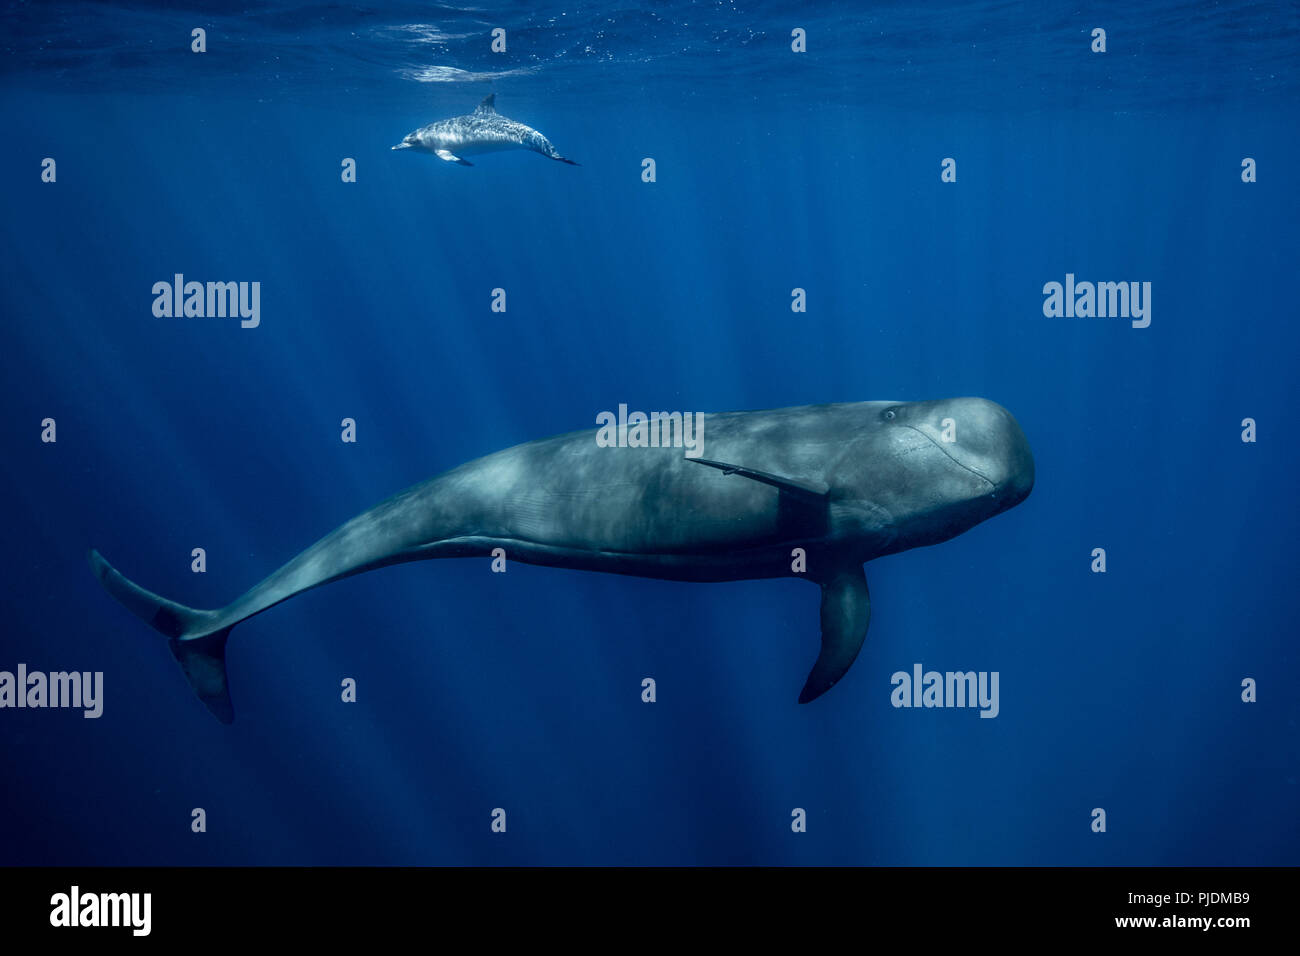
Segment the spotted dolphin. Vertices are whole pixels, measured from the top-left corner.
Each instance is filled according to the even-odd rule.
[[[580,165],[574,161],[561,156],[545,136],[533,128],[502,116],[494,109],[495,94],[489,94],[479,105],[473,113],[438,121],[410,133],[392,150],[415,149],[432,153],[445,161],[467,166],[474,165],[465,160],[463,156],[512,149],[527,149],[570,165]]]
[[[1034,483],[1034,462],[1025,434],[1008,411],[987,399],[963,398],[910,403],[862,402],[704,415],[683,442],[683,417],[656,413],[650,424],[629,425],[628,442],[601,441],[602,430],[575,432],[525,443],[473,460],[402,492],[340,526],[221,610],[198,610],[162,598],[129,581],[92,549],[90,564],[109,594],[168,638],[170,649],[203,702],[223,722],[234,720],[224,663],[227,638],[233,626],[303,591],[368,570],[429,558],[489,556],[501,547],[509,559],[540,565],[693,582],[797,577],[821,587],[821,652],[798,698],[802,704],[823,694],[845,674],[865,641],[871,606],[862,563],[878,557],[945,541],[1025,500]]]

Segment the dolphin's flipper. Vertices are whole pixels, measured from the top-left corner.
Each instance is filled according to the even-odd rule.
[[[459,157],[445,149],[436,149],[435,154],[442,160],[455,163],[466,166],[472,166],[473,164]]]
[[[798,498],[811,503],[824,504],[829,491],[828,486],[821,482],[789,478],[733,464],[699,458],[689,458],[689,460],[721,470],[725,474],[738,474],[756,481],[771,485]]]
[[[862,647],[870,619],[870,598],[862,565],[855,564],[839,570],[821,582],[822,594],[820,614],[821,624],[821,652],[798,698],[799,704],[810,702],[831,688],[848,670]]]
[[[88,556],[93,571],[107,591],[126,608],[169,639],[169,646],[195,691],[208,708],[222,723],[230,724],[234,718],[225,669],[225,645],[232,625],[211,629],[216,612],[194,609],[160,597],[133,583],[110,565],[97,551],[91,550]]]

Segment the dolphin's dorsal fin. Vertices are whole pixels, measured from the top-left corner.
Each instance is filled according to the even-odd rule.
[[[481,114],[496,114],[494,102],[495,98],[495,92],[485,97],[474,112]]]
[[[829,487],[820,482],[803,480],[774,475],[769,473],[733,464],[699,458],[689,458],[689,460],[721,470],[725,475],[738,474],[756,481],[771,485],[806,502],[824,504],[829,491]]]

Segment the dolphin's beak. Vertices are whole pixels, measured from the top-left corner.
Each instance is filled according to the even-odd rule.
[[[411,148],[410,143],[402,142],[390,148],[393,150],[398,150]]]

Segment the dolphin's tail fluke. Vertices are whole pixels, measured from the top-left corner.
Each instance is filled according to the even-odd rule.
[[[199,698],[222,723],[230,724],[234,719],[225,666],[226,641],[233,624],[222,627],[216,624],[219,612],[190,608],[154,594],[132,582],[115,569],[93,548],[88,556],[93,571],[106,590],[123,606],[168,638],[169,646]]]

